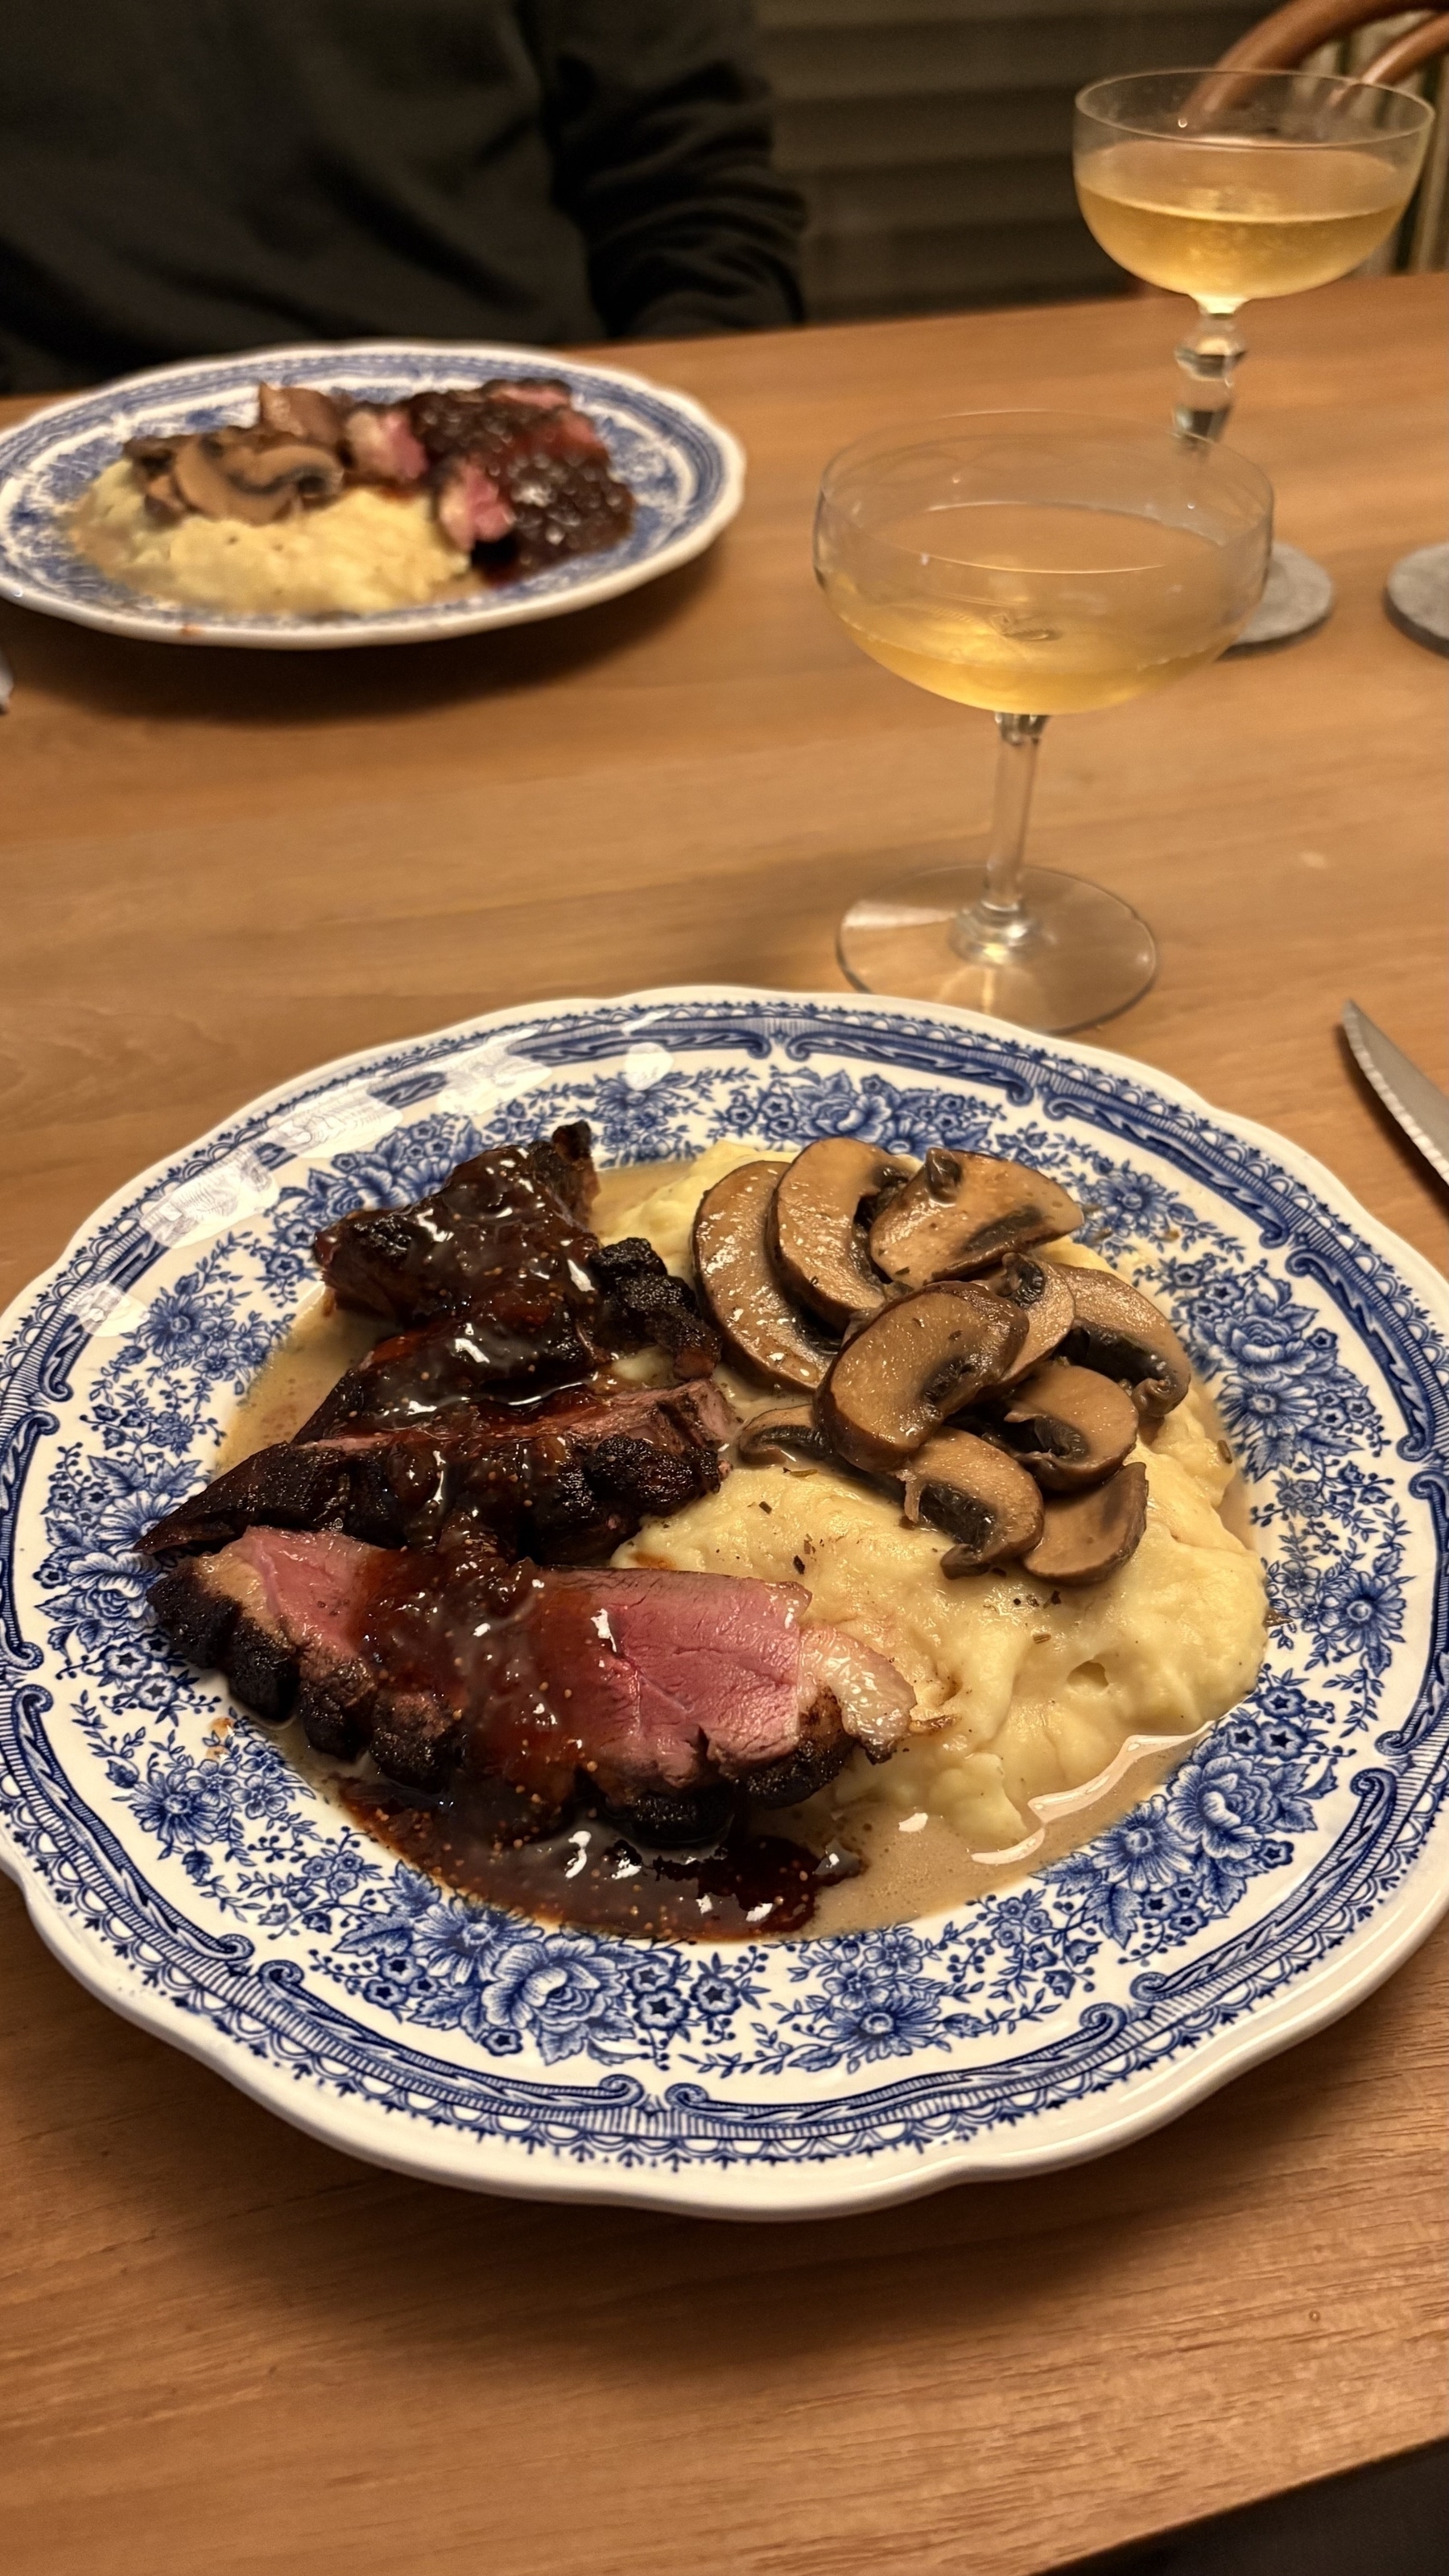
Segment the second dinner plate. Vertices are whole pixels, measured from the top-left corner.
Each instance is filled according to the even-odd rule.
[[[1022,2174],[1096,2155],[1163,2122],[1245,2067],[1347,2009],[1409,1952],[1446,1902],[1446,1583],[1446,1285],[1298,1150],[1129,1061],[951,1011],[861,999],[700,988],[513,1011],[333,1065],[279,1089],[117,1194],[0,1329],[0,1846],[45,1940],[94,1993],[335,2146],[413,2173],[480,2189],[641,2202],[704,2214],[783,2217],[879,2204],[964,2178]],[[1219,1405],[1247,1480],[1273,1608],[1268,1655],[1255,1689],[1140,1806],[1085,1847],[980,1900],[876,1931],[779,1943],[634,1943],[470,1907],[359,1835],[216,1679],[176,1662],[150,1623],[132,1545],[141,1528],[203,1481],[242,1393],[308,1293],[312,1234],[347,1207],[415,1199],[466,1153],[584,1116],[606,1165],[678,1157],[736,1133],[784,1150],[842,1131],[918,1152],[936,1140],[1019,1155],[1060,1178],[1093,1212],[1098,1235],[1169,1307]]]
[[[268,349],[148,371],[52,405],[0,434],[0,593],[29,608],[126,637],[301,651],[429,640],[549,618],[604,601],[659,577],[702,552],[737,513],[744,494],[744,454],[737,440],[690,398],[625,371],[572,361],[535,348],[419,342],[364,342]],[[436,386],[469,386],[520,373],[562,379],[605,437],[614,467],[634,495],[634,521],[622,542],[602,553],[577,555],[530,577],[418,606],[325,617],[265,615],[181,605],[141,595],[108,577],[74,548],[65,531],[65,511],[133,437],[210,429],[251,417],[259,380],[292,382],[387,405]]]

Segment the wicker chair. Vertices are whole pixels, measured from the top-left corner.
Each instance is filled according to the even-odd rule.
[[[1386,18],[1382,0],[1290,0],[1220,56],[1222,65],[1264,69],[1293,69],[1319,48]],[[1356,74],[1363,80],[1388,84],[1398,83],[1449,48],[1449,13],[1434,15],[1394,38]]]
[[[1227,68],[1251,70],[1295,69],[1320,48],[1384,19],[1382,0],[1291,0],[1227,50],[1220,60]],[[1439,655],[1449,655],[1449,546],[1439,544],[1422,548],[1393,566],[1384,595],[1385,612],[1402,633]],[[1407,259],[1409,268],[1422,271],[1445,266],[1449,237],[1449,144],[1446,140],[1446,87],[1441,79],[1436,132],[1420,192]],[[1387,85],[1402,83],[1449,50],[1449,14],[1435,13],[1393,37],[1366,62],[1353,67],[1358,78]]]
[[[1310,55],[1385,20],[1384,0],[1290,0],[1221,55],[1220,63],[1232,69],[1297,69]],[[1401,235],[1397,264],[1418,273],[1445,268],[1449,247],[1449,75],[1434,75],[1439,112],[1429,155],[1405,235]],[[1449,13],[1434,13],[1393,36],[1367,60],[1352,63],[1353,77],[1390,86],[1407,82],[1449,51]],[[1384,266],[1396,264],[1391,243],[1378,256]]]

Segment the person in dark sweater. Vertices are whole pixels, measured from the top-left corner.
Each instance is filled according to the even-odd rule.
[[[0,41],[0,386],[11,391],[58,388],[180,358],[280,342],[397,336],[552,343],[780,327],[799,320],[799,199],[772,168],[769,94],[755,64],[748,0],[49,0],[9,11]]]

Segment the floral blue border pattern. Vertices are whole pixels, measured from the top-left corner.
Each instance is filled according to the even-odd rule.
[[[284,634],[296,620],[189,609],[139,597],[110,580],[69,545],[59,515],[135,434],[219,425],[240,417],[255,395],[258,355],[168,371],[162,382],[107,388],[70,403],[59,419],[45,412],[0,436],[0,585],[38,604],[143,614],[158,633],[195,632],[215,624],[260,641]],[[727,462],[718,437],[670,395],[549,354],[548,372],[565,377],[604,432],[616,465],[635,497],[635,518],[626,538],[602,557],[577,557],[496,594],[497,606],[560,600],[587,590],[599,575],[643,567],[708,521],[726,486]],[[479,382],[519,367],[518,352],[377,346],[299,351],[288,371],[294,380],[346,385],[359,400],[395,401],[430,384]],[[326,622],[394,640],[422,630],[439,634],[479,624],[490,602],[459,599]]]
[[[1449,1415],[1443,1345],[1403,1279],[1279,1162],[1149,1087],[1018,1041],[855,1005],[839,1010],[720,1000],[649,1011],[607,1005],[415,1043],[265,1105],[177,1163],[90,1236],[39,1294],[0,1359],[0,1816],[54,1900],[150,1986],[299,2080],[394,2106],[405,2117],[614,2167],[859,2158],[1005,2130],[1086,2095],[1133,2083],[1274,1996],[1343,1943],[1411,1867],[1443,1799],[1449,1738],[1443,1584]],[[549,1929],[461,1903],[386,1858],[328,1805],[277,1744],[169,1655],[151,1626],[130,1545],[142,1524],[200,1481],[223,1417],[304,1293],[312,1233],[345,1206],[413,1197],[474,1146],[583,1111],[607,1161],[666,1158],[733,1131],[785,1145],[844,1129],[917,1151],[933,1139],[1011,1147],[1072,1182],[1103,1245],[1119,1245],[1178,1313],[1251,1478],[1278,1626],[1259,1686],[1154,1796],[1087,1848],[950,1920],[843,1938],[703,1951]]]

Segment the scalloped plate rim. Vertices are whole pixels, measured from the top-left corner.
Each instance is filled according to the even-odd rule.
[[[171,613],[163,617],[146,605],[109,607],[63,596],[9,568],[0,529],[0,596],[32,612],[131,640],[258,650],[335,650],[432,641],[546,620],[605,603],[680,568],[705,551],[738,514],[744,498],[746,458],[742,442],[696,399],[639,372],[564,352],[544,352],[505,342],[460,342],[409,338],[267,346],[133,372],[46,403],[0,432],[0,488],[10,479],[5,447],[12,431],[30,431],[49,420],[59,422],[100,398],[156,389],[213,364],[218,368],[269,361],[295,362],[317,372],[320,361],[361,362],[370,357],[459,353],[539,366],[544,358],[662,402],[686,418],[716,448],[722,471],[722,489],[702,517],[642,560],[620,569],[582,574],[574,589],[542,597],[482,593],[476,609],[440,617],[426,603],[385,614],[406,622],[384,626],[363,612],[350,626],[305,617],[260,633],[254,626],[229,623],[225,611],[194,610],[201,623],[177,622],[177,603],[156,603]]]
[[[1041,2145],[966,2141],[924,2152],[916,2169],[868,2173],[842,2158],[833,2188],[829,2167],[808,2163],[740,2164],[716,2169],[603,2169],[526,2158],[498,2140],[422,2127],[415,2143],[398,2115],[353,2098],[334,2097],[255,2062],[241,2041],[187,2013],[76,1930],[0,1823],[0,1867],[20,1888],[29,1919],[50,1952],[87,1992],[130,2022],[198,2060],[250,2098],[318,2141],[385,2170],[501,2197],[661,2209],[681,2215],[753,2221],[836,2217],[924,2197],[964,2181],[1010,2180],[1095,2160],[1167,2125],[1239,2075],[1327,2027],[1373,1993],[1424,1941],[1449,1908],[1449,1876],[1441,1862],[1449,1827],[1448,1806],[1401,1882],[1335,1950],[1276,1995],[1204,2040],[1194,2055],[1124,2081],[1119,2110],[1094,2113],[1092,2134]],[[1046,1037],[974,1011],[878,996],[733,984],[695,984],[512,1005],[338,1055],[273,1085],[127,1180],[74,1231],[58,1256],[0,1313],[0,1341],[22,1324],[32,1303],[106,1222],[185,1159],[298,1092],[397,1054],[548,1017],[725,1002],[855,1013],[871,1010],[975,1032],[1099,1068],[1210,1118],[1304,1180],[1397,1268],[1437,1324],[1449,1331],[1449,1286],[1420,1252],[1366,1210],[1326,1164],[1270,1127],[1217,1107],[1192,1087],[1143,1061],[1073,1039]]]

